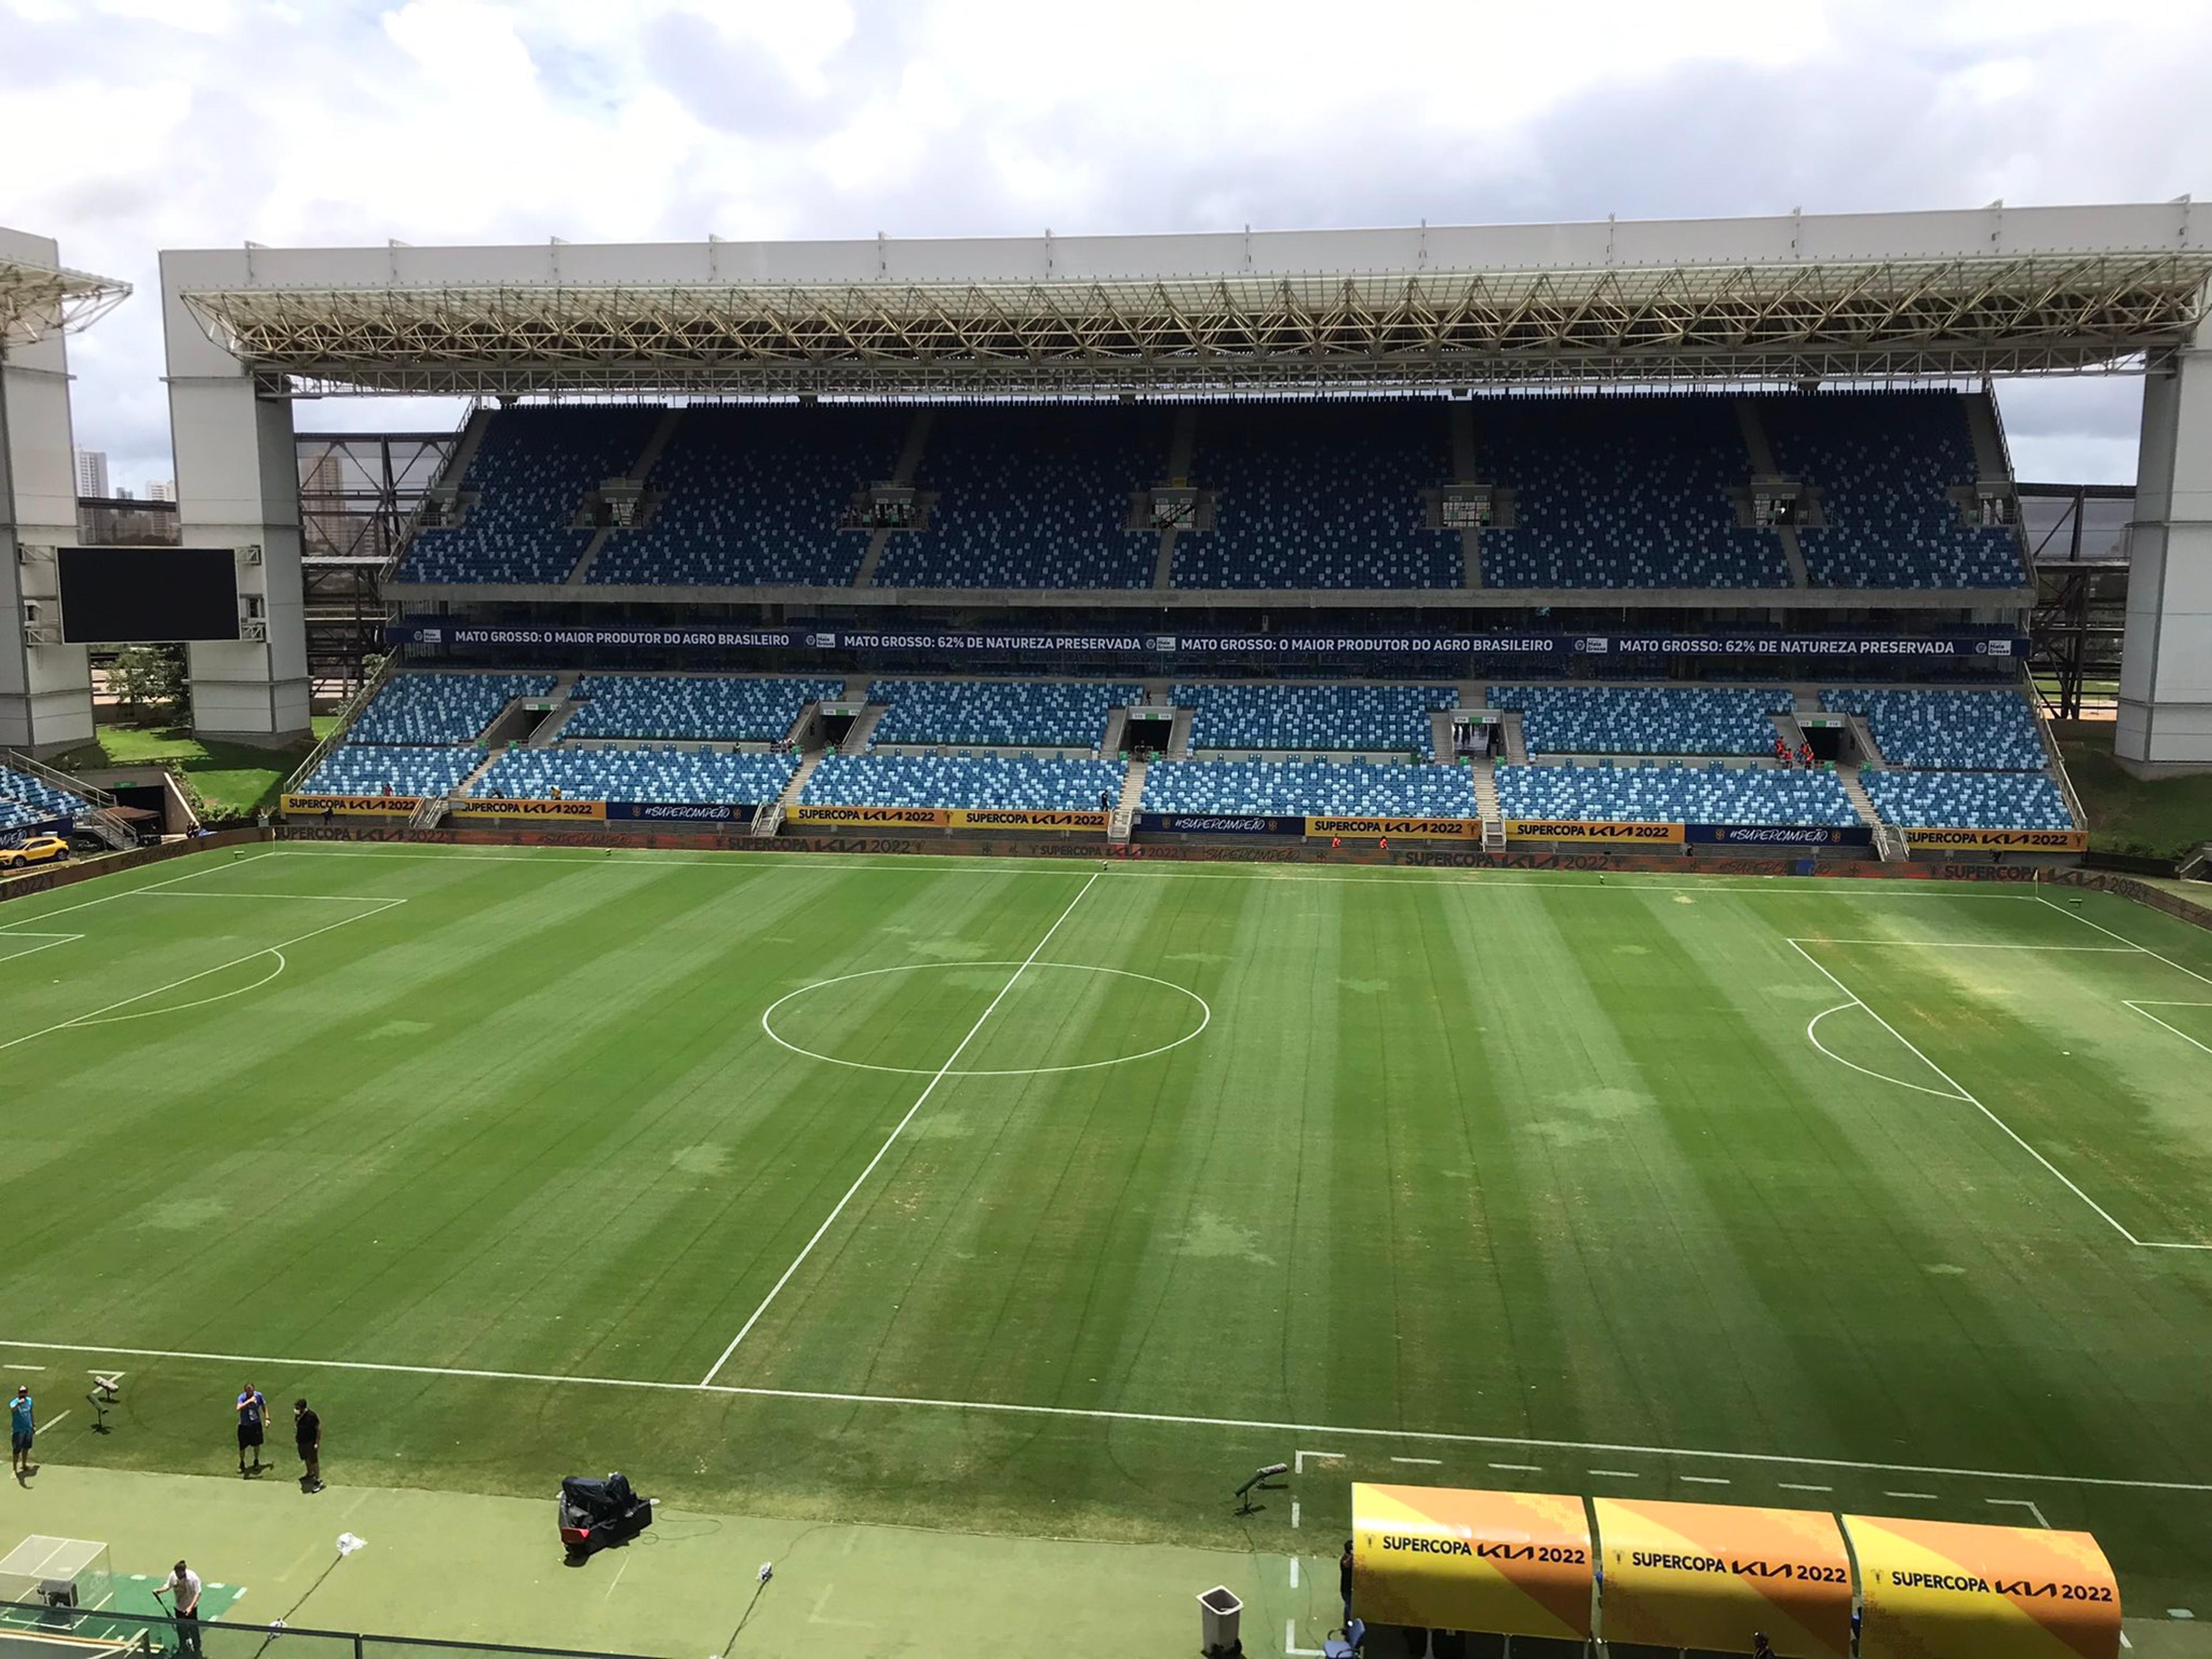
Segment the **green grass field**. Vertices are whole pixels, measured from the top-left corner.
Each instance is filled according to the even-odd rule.
[[[1259,1463],[1297,1456],[1302,1531],[1341,1531],[1349,1475],[2093,1527],[2108,1546],[2133,1613],[2212,1606],[2212,939],[2166,916],[2060,889],[887,860],[298,846],[198,856],[0,908],[2,1361],[67,1405],[94,1365],[126,1371],[115,1434],[82,1433],[85,1407],[40,1443],[54,1460],[219,1474],[232,1467],[230,1397],[245,1381],[321,1409],[332,1481],[550,1496],[559,1474],[616,1468],[690,1508],[1046,1534],[1297,1547],[1286,1492],[1239,1520],[1227,1493]]]

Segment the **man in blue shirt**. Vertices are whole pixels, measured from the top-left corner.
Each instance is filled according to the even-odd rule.
[[[12,1468],[19,1482],[23,1481],[30,1472],[30,1457],[34,1437],[34,1406],[27,1386],[19,1386],[10,1404]]]
[[[236,1399],[235,1407],[238,1420],[237,1436],[240,1472],[243,1477],[258,1474],[261,1469],[260,1449],[264,1442],[267,1413],[266,1401],[250,1382]],[[249,1447],[252,1452],[252,1469],[247,1467],[246,1455]]]

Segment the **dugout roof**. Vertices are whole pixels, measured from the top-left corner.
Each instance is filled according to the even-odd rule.
[[[1113,237],[615,245],[175,252],[163,255],[165,299],[271,391],[468,394],[1090,394],[1336,388],[1398,389],[1536,383],[1954,377],[2137,368],[2186,342],[2203,314],[2212,229],[2185,201],[2152,204],[1700,220]]]

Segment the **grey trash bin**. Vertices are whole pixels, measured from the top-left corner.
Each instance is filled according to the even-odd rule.
[[[1201,1608],[1202,1632],[1202,1651],[1208,1655],[1225,1655],[1242,1651],[1239,1632],[1242,1604],[1239,1599],[1225,1587],[1218,1586],[1197,1596]]]

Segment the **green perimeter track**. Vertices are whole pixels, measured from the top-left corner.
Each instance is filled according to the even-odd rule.
[[[40,1442],[54,1462],[222,1474],[237,1388],[316,1401],[332,1481],[550,1497],[558,1475],[616,1468],[687,1509],[1295,1551],[1344,1526],[1347,1477],[1586,1491],[2094,1528],[2136,1613],[2212,1601],[2212,940],[2161,915],[2057,889],[1407,872],[293,848],[201,857],[0,908],[1,1357],[73,1419]],[[1302,1533],[1282,1496],[1239,1521],[1225,1494],[1260,1462],[1301,1458]],[[84,1370],[128,1372],[112,1436],[82,1433]]]

